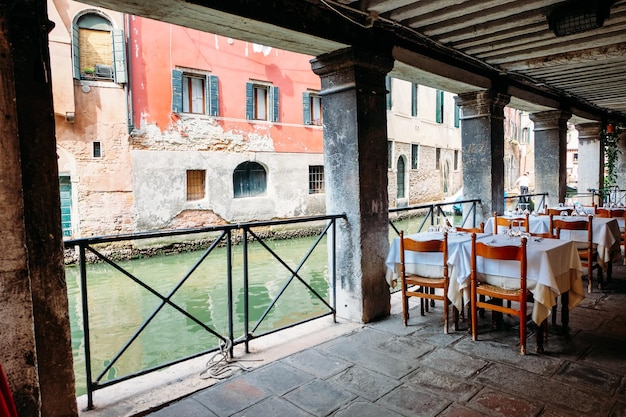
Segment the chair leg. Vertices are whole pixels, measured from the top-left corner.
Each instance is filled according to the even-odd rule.
[[[559,296],[558,298],[557,296],[556,303],[553,307],[552,305],[551,321],[553,326],[557,325],[556,324],[556,322],[557,308]]]
[[[403,296],[403,319],[404,325],[406,328],[408,321],[408,298],[409,297]]]
[[[434,308],[435,306],[435,301],[436,300],[432,299],[430,301],[430,306]],[[434,288],[430,288],[430,294],[433,295],[435,294],[435,290]]]
[[[526,306],[524,302],[520,307],[520,353],[525,356],[526,353]]]
[[[454,330],[457,331],[459,330],[459,318],[460,314],[458,308],[457,310],[456,306],[453,306],[453,316],[454,326]]]
[[[425,316],[425,313],[424,298],[421,298],[420,296],[420,311],[422,316]],[[426,305],[426,309],[427,311],[427,307]],[[422,291],[424,290],[419,290]]]

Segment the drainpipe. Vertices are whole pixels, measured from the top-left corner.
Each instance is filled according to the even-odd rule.
[[[132,64],[130,48],[132,45],[131,38],[132,34],[130,28],[130,18],[128,14],[124,13],[123,15],[124,27],[124,31],[127,39],[125,51],[126,55],[125,60],[127,68],[127,82],[124,87],[126,98],[127,127],[129,135],[135,129],[134,122],[134,118],[132,100]]]

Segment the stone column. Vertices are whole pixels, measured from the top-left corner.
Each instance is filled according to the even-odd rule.
[[[388,177],[385,74],[394,66],[390,51],[381,55],[363,50],[348,48],[317,57],[311,61],[313,71],[321,77],[323,108],[326,209],[329,214],[346,213],[347,222],[340,221],[337,236],[338,253],[337,266],[337,313],[340,317],[366,323],[388,316],[390,312],[390,291],[385,279],[385,259],[389,246],[388,201],[387,181]]]
[[[504,209],[504,107],[510,102],[510,96],[492,91],[475,92],[459,94],[455,99],[457,104],[462,109],[461,126],[462,130],[463,168],[463,189],[464,199],[481,199],[482,203],[477,214],[477,222],[486,221],[494,212],[503,213]]]
[[[530,114],[530,119],[534,123],[535,149],[535,193],[548,193],[547,204],[552,205],[565,201],[567,181],[567,169],[566,165],[567,149],[567,121],[572,117],[570,112],[558,110]]]
[[[67,293],[64,271],[59,188],[48,40],[48,32],[52,27],[48,18],[46,0],[24,0],[1,5],[0,64],[2,123],[0,139],[2,180],[0,184],[0,221],[3,234],[0,245],[0,314],[3,325],[0,337],[0,359],[14,394],[19,416],[69,417],[78,415],[76,403]]]
[[[600,137],[601,123],[582,123],[575,126],[578,132],[578,193],[591,193],[591,190],[598,190],[603,188],[603,151]],[[578,202],[585,205],[590,205],[592,202],[592,196],[586,198],[578,197]],[[599,203],[597,197],[595,203]]]

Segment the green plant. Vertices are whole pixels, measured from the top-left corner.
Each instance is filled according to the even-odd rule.
[[[95,69],[92,67],[87,67],[83,69],[83,73],[88,74],[93,74],[95,73]]]
[[[604,179],[604,188],[611,188],[617,186],[617,165],[618,157],[621,152],[618,148],[619,137],[618,128],[611,123],[608,123],[602,130],[601,136],[604,153],[605,166],[607,170],[607,173]]]

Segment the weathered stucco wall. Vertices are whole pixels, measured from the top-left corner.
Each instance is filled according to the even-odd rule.
[[[308,194],[308,165],[323,165],[323,155],[260,153],[234,153],[179,151],[132,151],[133,187],[135,191],[135,206],[137,214],[137,226],[143,230],[168,228],[175,223],[175,218],[185,210],[208,210],[228,222],[238,222],[269,219],[276,217],[290,217],[325,213],[324,194]],[[267,174],[267,192],[263,196],[244,198],[233,198],[233,171],[239,164],[252,159],[265,167]],[[203,200],[186,201],[186,173],[188,169],[205,169],[207,174],[207,195]],[[204,216],[198,216],[197,223],[193,225],[189,218],[186,224],[190,227],[205,225]]]

